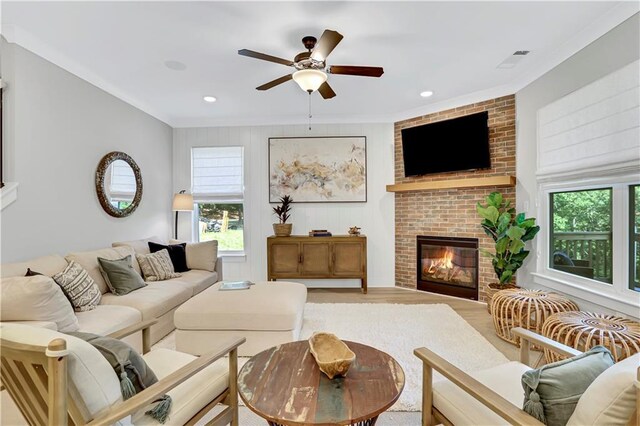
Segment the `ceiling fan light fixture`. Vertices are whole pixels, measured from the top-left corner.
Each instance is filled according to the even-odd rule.
[[[301,89],[310,93],[311,93],[319,89],[322,84],[327,80],[327,74],[320,70],[314,69],[304,69],[295,72],[292,76],[293,80],[299,85]]]

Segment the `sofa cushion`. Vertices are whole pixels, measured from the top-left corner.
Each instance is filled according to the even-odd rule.
[[[89,413],[93,416],[102,411],[107,409],[116,403],[122,401],[120,386],[118,378],[109,364],[103,357],[100,352],[88,343],[69,335],[47,329],[16,324],[2,323],[0,327],[0,338],[13,342],[31,345],[46,346],[53,340],[59,338],[66,340],[68,355],[68,378],[75,386],[88,409]],[[117,424],[128,423],[128,417]]]
[[[71,261],[63,271],[53,276],[53,278],[70,301],[76,311],[86,311],[94,309],[99,304],[101,297],[101,293],[99,287],[84,268],[74,261]]]
[[[81,265],[98,285],[102,294],[108,292],[108,287],[103,277],[102,276],[97,258],[99,257],[111,260],[119,259],[129,255],[134,255],[132,247],[124,246],[123,247],[107,248],[91,251],[70,253],[64,257],[69,262],[74,261]],[[140,268],[137,261],[134,256],[132,256],[132,264],[135,270],[140,274]],[[39,272],[44,272],[40,269]]]
[[[145,287],[122,296],[117,296],[110,293],[103,295],[101,304],[106,305],[113,305],[128,306],[136,309],[142,313],[142,320],[155,319],[168,312],[188,300],[192,296],[192,291],[184,286],[179,284],[175,284],[170,281],[164,281],[151,283]]]
[[[178,425],[186,424],[190,418],[203,408],[215,397],[221,394],[229,386],[228,363],[227,358],[221,358],[167,393],[173,401],[167,424]],[[142,356],[149,367],[153,370],[157,377],[161,380],[180,368],[198,358],[194,356],[166,349],[156,349]],[[136,426],[143,425],[158,425],[158,423],[143,413],[150,407],[146,408],[133,415],[133,422]]]
[[[24,262],[6,264],[2,264],[0,268],[0,275],[2,278],[6,277],[25,276],[28,268],[50,277],[61,271],[67,266],[67,261],[62,256],[56,255],[50,255],[37,258]]]
[[[125,241],[112,243],[112,247],[123,247],[123,246],[132,248],[136,254],[149,254],[150,252],[148,244],[150,242],[162,242],[162,239],[156,236],[152,236],[150,237],[138,240]]]
[[[433,383],[433,404],[447,419],[457,426],[494,425],[509,425],[509,423],[447,379]],[[528,366],[515,361],[469,374],[474,378],[504,398],[517,407],[522,407],[523,394],[521,383],[521,375],[530,369]]]
[[[199,269],[214,272],[215,270],[218,254],[218,240],[210,240],[212,241],[207,241],[195,243],[186,243],[186,257],[187,267],[191,269]],[[175,240],[170,240],[170,244],[177,244],[181,241]]]
[[[567,424],[571,426],[594,425],[623,425],[631,424],[630,420],[636,408],[636,391],[635,387],[637,370],[640,365],[640,354],[636,354],[615,364],[607,369],[595,379],[582,395],[577,404],[574,412]]]
[[[210,287],[218,281],[218,276],[217,272],[210,272],[208,271],[195,269],[182,273],[181,277],[170,280],[169,282],[178,283],[191,290],[193,295],[195,295]]]
[[[133,269],[132,262],[132,255],[128,255],[121,259],[109,260],[98,257],[101,272],[105,281],[111,292],[117,295],[124,295],[147,285],[141,275]]]
[[[3,278],[0,282],[0,321],[12,321],[21,320],[55,322],[57,330],[64,332],[71,332],[79,329],[79,323],[71,304],[62,291],[59,285],[54,282],[52,278],[40,274],[40,276]]]
[[[83,312],[79,312],[76,314],[79,324],[79,330],[84,332],[93,333],[101,335],[106,335],[138,323],[142,320],[142,314],[136,309],[128,306],[108,305],[98,305],[94,310]]]

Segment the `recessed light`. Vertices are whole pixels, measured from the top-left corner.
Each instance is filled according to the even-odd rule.
[[[216,102],[217,98],[213,96],[204,96],[203,99],[206,102],[211,103]]]
[[[435,93],[432,91],[424,91],[420,93],[421,98],[422,97],[426,97],[424,98],[432,96]]]
[[[188,67],[183,63],[178,61],[172,60],[167,60],[169,61],[165,61],[164,65],[168,68],[177,71],[182,71],[186,69]]]

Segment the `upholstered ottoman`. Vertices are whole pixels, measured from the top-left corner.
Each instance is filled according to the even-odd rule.
[[[276,281],[278,282],[258,282],[247,290],[235,290],[219,291],[221,281],[182,304],[173,315],[176,328],[176,350],[199,356],[214,349],[221,339],[231,337],[245,337],[247,342],[239,347],[238,352],[240,356],[252,356],[263,350],[282,343],[298,340],[303,320],[304,306],[306,302],[307,290],[303,284],[291,282]]]

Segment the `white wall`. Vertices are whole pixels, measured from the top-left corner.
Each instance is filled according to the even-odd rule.
[[[636,14],[553,69],[523,89],[516,93],[516,140],[517,210],[526,211],[528,216],[536,216],[538,209],[536,169],[537,165],[537,111],[543,107],[590,83],[595,81],[637,60],[640,56],[640,15]],[[527,287],[543,287],[533,283],[531,273],[536,272],[537,257],[540,253],[540,249],[537,245],[543,240],[539,238],[534,241],[531,254],[518,273],[518,282]],[[585,310],[607,311],[595,303],[597,299],[571,297]],[[540,232],[548,232],[544,229]]]
[[[346,234],[348,227],[357,225],[368,238],[368,284],[372,287],[394,287],[395,250],[394,245],[394,195],[385,191],[385,185],[393,182],[393,124],[321,124],[313,125],[311,132],[305,125],[245,127],[227,127],[174,129],[174,190],[189,189],[191,185],[191,148],[198,146],[232,145],[245,147],[245,227],[247,234],[244,259],[226,258],[224,266],[225,279],[266,280],[266,238],[273,234],[272,225],[275,220],[268,199],[268,138],[284,136],[367,136],[367,181],[368,201],[364,203],[293,204],[292,219],[294,234],[305,234],[311,229],[329,229],[334,235]],[[358,287],[359,280],[303,280],[308,286]],[[181,213],[180,238],[192,239],[191,213]]]
[[[28,259],[42,255],[110,246],[113,241],[142,237],[155,234],[168,238],[171,227],[172,165],[171,159],[172,129],[167,125],[19,46],[2,40],[1,45],[3,82],[7,85],[4,98],[5,120],[4,137],[7,173],[6,180],[19,182],[18,200],[0,212],[1,263]],[[99,205],[94,186],[95,170],[102,156],[111,151],[123,151],[129,154],[141,168],[144,186],[142,201],[139,207],[130,217],[118,219],[108,216]]]

